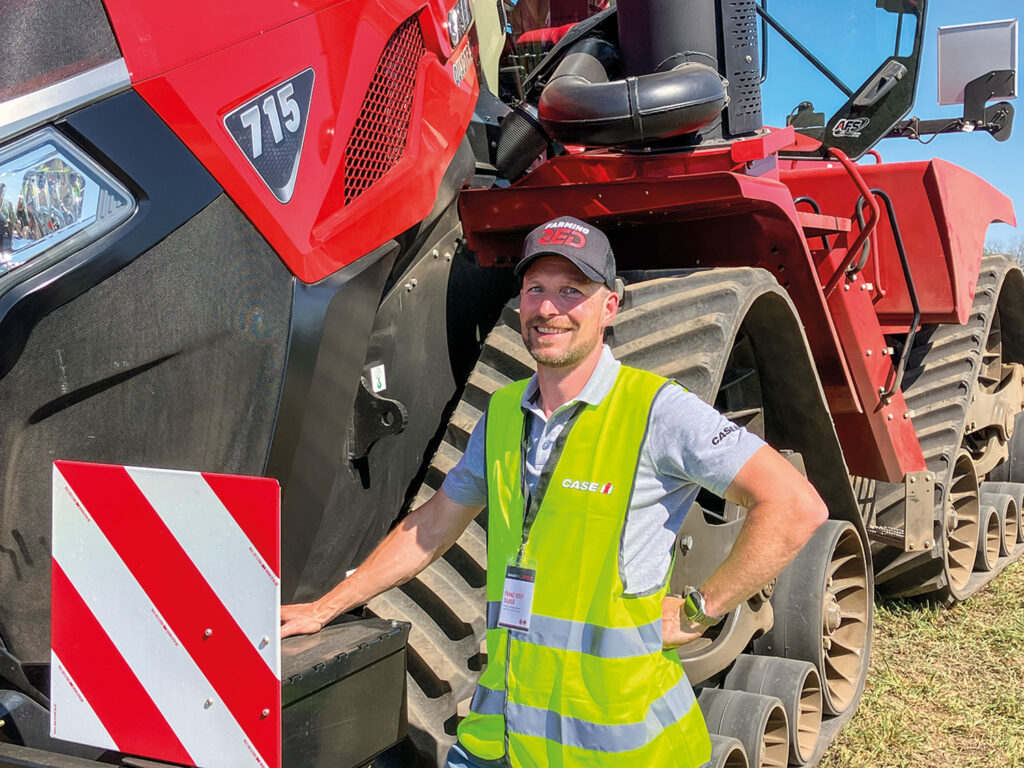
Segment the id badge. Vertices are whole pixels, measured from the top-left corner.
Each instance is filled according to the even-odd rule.
[[[532,604],[534,588],[536,579],[536,569],[513,565],[507,565],[504,583],[503,596],[497,625],[525,632],[529,630],[532,611]]]

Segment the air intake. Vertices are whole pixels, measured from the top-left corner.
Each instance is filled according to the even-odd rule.
[[[426,52],[418,17],[413,16],[401,24],[390,38],[376,68],[348,143],[345,156],[345,205],[351,203],[398,163],[405,152],[413,104],[416,72],[420,61]]]

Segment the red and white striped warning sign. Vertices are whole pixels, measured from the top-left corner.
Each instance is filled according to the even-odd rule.
[[[51,733],[56,738],[203,768],[281,768],[279,488],[275,480],[70,462],[55,462],[53,476]]]

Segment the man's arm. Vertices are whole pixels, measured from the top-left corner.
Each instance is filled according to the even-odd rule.
[[[828,517],[827,507],[809,481],[782,456],[769,446],[762,446],[743,465],[724,494],[727,499],[747,509],[747,515],[730,553],[703,585],[699,585],[705,598],[705,613],[715,616],[725,615],[769,583],[797,554],[813,533]],[[701,634],[702,629],[680,617],[681,599],[665,598],[663,605],[663,638],[667,648],[691,641]]]
[[[356,571],[318,600],[308,603],[281,606],[281,637],[316,632],[338,615],[364,603],[382,592],[408,581],[442,555],[458,538],[483,507],[477,506],[463,506],[452,501],[443,490],[438,490],[429,500],[411,513],[385,538]]]

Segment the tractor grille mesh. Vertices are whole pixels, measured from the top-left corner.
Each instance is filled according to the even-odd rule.
[[[727,113],[729,131],[733,136],[756,131],[762,127],[762,113],[758,35],[758,20],[755,0],[729,0],[724,7],[724,48],[730,100]]]
[[[418,64],[426,51],[417,15],[413,16],[401,24],[389,40],[375,70],[346,149],[345,162],[345,204],[349,204],[392,168],[401,158],[405,151],[413,103],[415,80]]]

